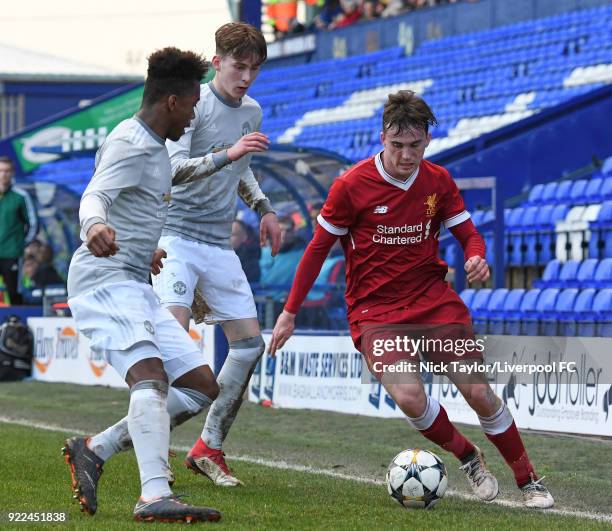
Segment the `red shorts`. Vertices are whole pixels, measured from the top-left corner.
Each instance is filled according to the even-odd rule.
[[[369,337],[362,343],[365,334],[370,337],[375,331],[379,337],[388,338],[397,333],[405,333],[413,337],[457,339],[464,342],[469,340],[474,341],[471,317],[468,309],[462,300],[447,282],[441,280],[429,287],[425,293],[406,301],[404,306],[350,323],[350,331],[355,347],[364,355],[369,366],[375,360],[380,360],[372,356],[371,349],[364,343],[372,341]],[[446,362],[461,359],[483,359],[483,352],[476,350],[458,353],[448,350],[432,352],[432,361],[442,361]],[[391,325],[406,325],[404,331],[404,327]]]

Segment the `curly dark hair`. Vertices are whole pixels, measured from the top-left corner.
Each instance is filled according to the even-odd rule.
[[[167,47],[156,51],[148,57],[148,67],[143,96],[143,104],[148,105],[152,104],[164,97],[171,95],[183,96],[193,89],[193,85],[204,77],[209,68],[209,64],[204,57],[191,51],[183,51],[174,47]]]
[[[425,101],[410,90],[403,90],[394,94],[390,94],[384,107],[382,123],[382,130],[385,131],[395,128],[395,134],[401,134],[412,129],[420,129],[427,133],[430,127],[437,124],[437,120],[432,111]]]

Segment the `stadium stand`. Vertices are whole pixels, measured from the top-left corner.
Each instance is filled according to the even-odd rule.
[[[389,92],[409,88],[422,95],[438,115],[439,123],[427,152],[429,156],[594,89],[612,80],[612,46],[608,35],[612,6],[603,6],[519,23],[490,30],[427,41],[410,56],[405,56],[402,48],[387,49],[364,55],[263,71],[252,90],[252,94],[261,104],[264,111],[264,130],[274,141],[335,150],[354,161],[376,153],[379,148],[378,133],[383,104]],[[581,183],[571,190],[574,200],[583,200],[585,183]],[[566,184],[559,193],[568,193]]]
[[[535,266],[543,267],[543,273],[531,283],[532,289],[499,289],[484,293],[488,304],[473,305],[479,294],[479,290],[465,290],[460,294],[473,313],[476,330],[480,333],[542,335],[591,336],[612,334],[612,300],[609,295],[612,282],[612,201],[607,199],[606,190],[612,186],[612,176],[609,169],[612,165],[612,156],[586,178],[561,180],[534,186],[522,204],[505,210],[507,266],[525,269]],[[486,212],[476,211],[472,217],[476,225],[482,227]],[[442,254],[448,259],[450,253],[448,247]],[[490,235],[484,228],[485,237],[490,242]]]

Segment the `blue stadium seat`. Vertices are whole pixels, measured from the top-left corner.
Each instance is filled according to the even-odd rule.
[[[505,334],[512,335],[521,335],[521,321],[523,316],[530,311],[534,311],[538,298],[542,291],[538,288],[533,288],[525,293],[521,300],[518,311],[508,311],[505,316],[504,329]]]
[[[595,273],[600,262],[596,259],[585,259],[581,264],[578,270],[576,277],[576,281],[573,283],[567,283],[568,287],[586,288],[591,286],[591,283],[594,279]]]
[[[610,156],[605,159],[602,166],[601,171],[605,178],[606,177],[612,177],[612,156]]]
[[[539,239],[537,237],[536,228],[538,225],[538,218],[540,207],[535,206],[531,206],[526,208],[523,216],[521,220],[521,232],[512,236],[513,256],[510,260],[510,264],[529,265],[536,265],[538,261],[536,255],[537,253],[536,244]]]
[[[534,248],[528,249],[528,253],[533,253],[533,256],[529,256],[528,259],[538,264],[546,264],[552,257],[553,249],[550,248],[550,238],[548,238],[548,249],[543,244],[543,234],[546,233],[550,234],[552,230],[551,218],[554,210],[554,205],[542,205],[538,207],[538,211],[536,221],[534,228],[535,232],[535,243]]]
[[[587,187],[588,181],[585,179],[575,180],[571,188],[569,200],[570,200],[571,204],[584,204],[586,201],[585,192]]]
[[[562,291],[558,296],[552,312],[547,312],[543,313],[541,321],[539,334],[546,336],[554,336],[562,334],[560,322],[566,320],[574,308],[574,304],[578,294],[579,290],[575,288],[570,288]]]
[[[599,262],[592,281],[588,283],[588,287],[599,289],[605,288],[612,285],[612,258],[605,258]]]
[[[469,307],[471,311],[472,315],[477,315],[479,311],[485,309],[488,303],[490,297],[493,290],[489,288],[484,288],[476,291],[472,299]]]
[[[508,254],[506,262],[512,265],[521,265],[524,252],[522,248],[523,242],[523,221],[525,214],[528,209],[523,207],[517,207],[512,209],[506,223],[506,233],[505,238],[507,242],[506,246],[508,250]],[[538,207],[529,207],[533,209]]]
[[[540,294],[534,307],[529,309],[524,309],[523,312],[521,332],[524,335],[528,335],[532,336],[536,335],[540,335],[540,321],[546,318],[547,315],[554,310],[557,298],[558,298],[560,290],[557,288],[545,288]]]
[[[503,288],[499,289],[495,289],[490,296],[486,306],[473,314],[473,320],[475,332],[481,334],[485,334],[490,332],[489,327],[489,319],[493,317],[495,313],[502,310],[506,298],[510,290]]]
[[[566,288],[574,286],[576,282],[578,272],[581,262],[576,260],[569,260],[564,263],[561,269],[557,283],[555,285],[551,285],[551,287]]]
[[[555,227],[556,223],[565,219],[569,211],[569,205],[548,205],[540,207],[538,219],[536,238],[536,254],[539,254],[538,264],[545,264],[555,257],[556,236]]]
[[[447,244],[444,250],[444,261],[453,268],[456,265],[457,255],[460,252],[459,245],[455,243],[451,242],[452,243]]]
[[[583,336],[592,336],[596,335],[610,337],[612,330],[612,288],[604,288],[599,291],[593,299],[591,311],[583,312],[583,317],[579,323],[578,328],[578,335]]]
[[[608,200],[603,203],[597,215],[597,219],[589,224],[591,235],[589,243],[589,257],[594,258],[600,258],[612,257],[612,201]]]
[[[546,184],[542,192],[541,199],[542,204],[550,204],[554,203],[558,184],[557,182],[552,182]]]
[[[570,198],[570,194],[573,185],[573,181],[567,180],[561,180],[558,184],[555,194],[555,203],[560,204],[564,203],[568,203]]]
[[[536,184],[531,190],[528,198],[527,205],[537,205],[542,203],[542,196],[544,188],[544,184]]]
[[[539,288],[554,287],[558,286],[559,274],[561,270],[562,264],[558,259],[554,259],[549,261],[545,268],[541,279],[533,282],[533,286]]]
[[[600,192],[600,196],[602,200],[606,201],[612,199],[612,176],[608,176],[603,178],[603,182],[601,186]]]
[[[525,293],[525,289],[513,289],[507,292],[502,308],[493,309],[489,309],[488,322],[489,333],[494,334],[504,334],[504,322],[507,317],[518,313],[522,299]]]
[[[599,291],[593,301],[592,311],[595,315],[595,319],[597,324],[596,331],[596,335],[604,337],[612,337],[612,288],[606,288]]]
[[[580,291],[575,300],[572,312],[566,313],[562,318],[559,325],[559,331],[561,336],[571,337],[577,335],[579,323],[583,322],[586,326],[587,314],[592,311],[593,300],[597,291],[591,287]],[[590,335],[593,335],[594,329],[594,320],[587,324],[591,324],[593,329]]]
[[[603,177],[594,177],[589,181],[585,191],[586,202],[590,204],[602,201],[603,199],[600,192],[602,188],[603,181]]]
[[[468,308],[472,307],[471,306],[471,302],[475,294],[476,290],[470,288],[466,288],[460,293],[460,297]]]

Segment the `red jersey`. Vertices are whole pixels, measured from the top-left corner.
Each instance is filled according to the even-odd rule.
[[[383,167],[380,154],[357,164],[335,180],[318,218],[319,224],[331,234],[340,236],[346,259],[347,295],[349,323],[409,303],[411,298],[425,292],[428,286],[444,278],[447,272],[447,264],[438,258],[438,241],[441,225],[451,228],[470,218],[458,189],[447,170],[426,160],[422,161],[417,171],[407,181],[399,181],[388,174]]]

